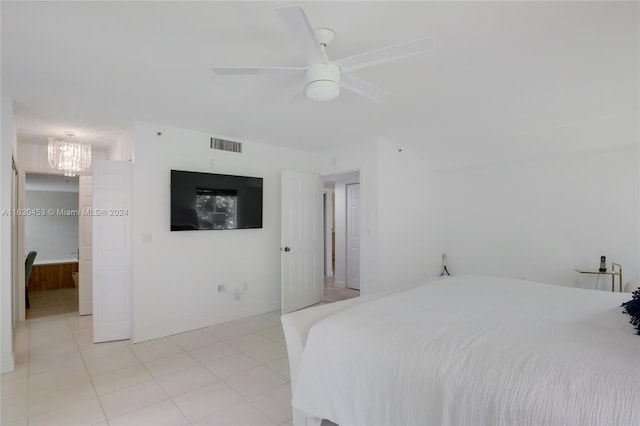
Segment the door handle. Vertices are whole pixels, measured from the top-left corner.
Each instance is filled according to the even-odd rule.
[[[286,252],[290,252],[291,251],[290,246],[289,248],[288,246],[284,248],[285,253]]]

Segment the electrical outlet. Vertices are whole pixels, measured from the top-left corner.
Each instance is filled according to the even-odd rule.
[[[224,293],[226,290],[226,285],[224,284],[219,284],[218,287],[218,293]]]

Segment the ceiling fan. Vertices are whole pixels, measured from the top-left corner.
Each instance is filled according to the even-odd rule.
[[[371,66],[420,54],[435,49],[435,43],[432,37],[424,38],[374,50],[347,57],[334,61],[329,61],[324,49],[335,39],[335,32],[328,28],[320,28],[313,30],[302,7],[298,5],[289,5],[275,8],[277,13],[301,46],[308,64],[305,68],[293,67],[213,67],[214,72],[220,75],[248,75],[255,74],[300,75],[305,74],[305,85],[304,90],[308,98],[317,101],[330,101],[339,95],[341,87],[379,102],[383,102],[391,94],[373,85],[353,76],[350,72]]]

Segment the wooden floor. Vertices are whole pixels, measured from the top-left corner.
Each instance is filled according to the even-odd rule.
[[[26,309],[26,318],[30,319],[61,314],[74,312],[78,311],[78,288],[64,288],[60,289],[35,291],[29,291],[30,309]]]

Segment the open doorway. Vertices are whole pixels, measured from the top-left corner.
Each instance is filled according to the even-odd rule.
[[[322,301],[326,303],[352,298],[360,295],[359,273],[360,269],[360,225],[361,219],[359,189],[360,180],[358,171],[353,172],[323,176],[324,226],[324,291]]]
[[[25,280],[27,284],[25,295],[26,301],[26,318],[29,319],[78,311],[78,251],[79,229],[79,184],[78,177],[69,177],[54,175],[27,173],[25,177],[24,210],[24,236]],[[29,259],[29,253],[35,253],[33,259]]]

